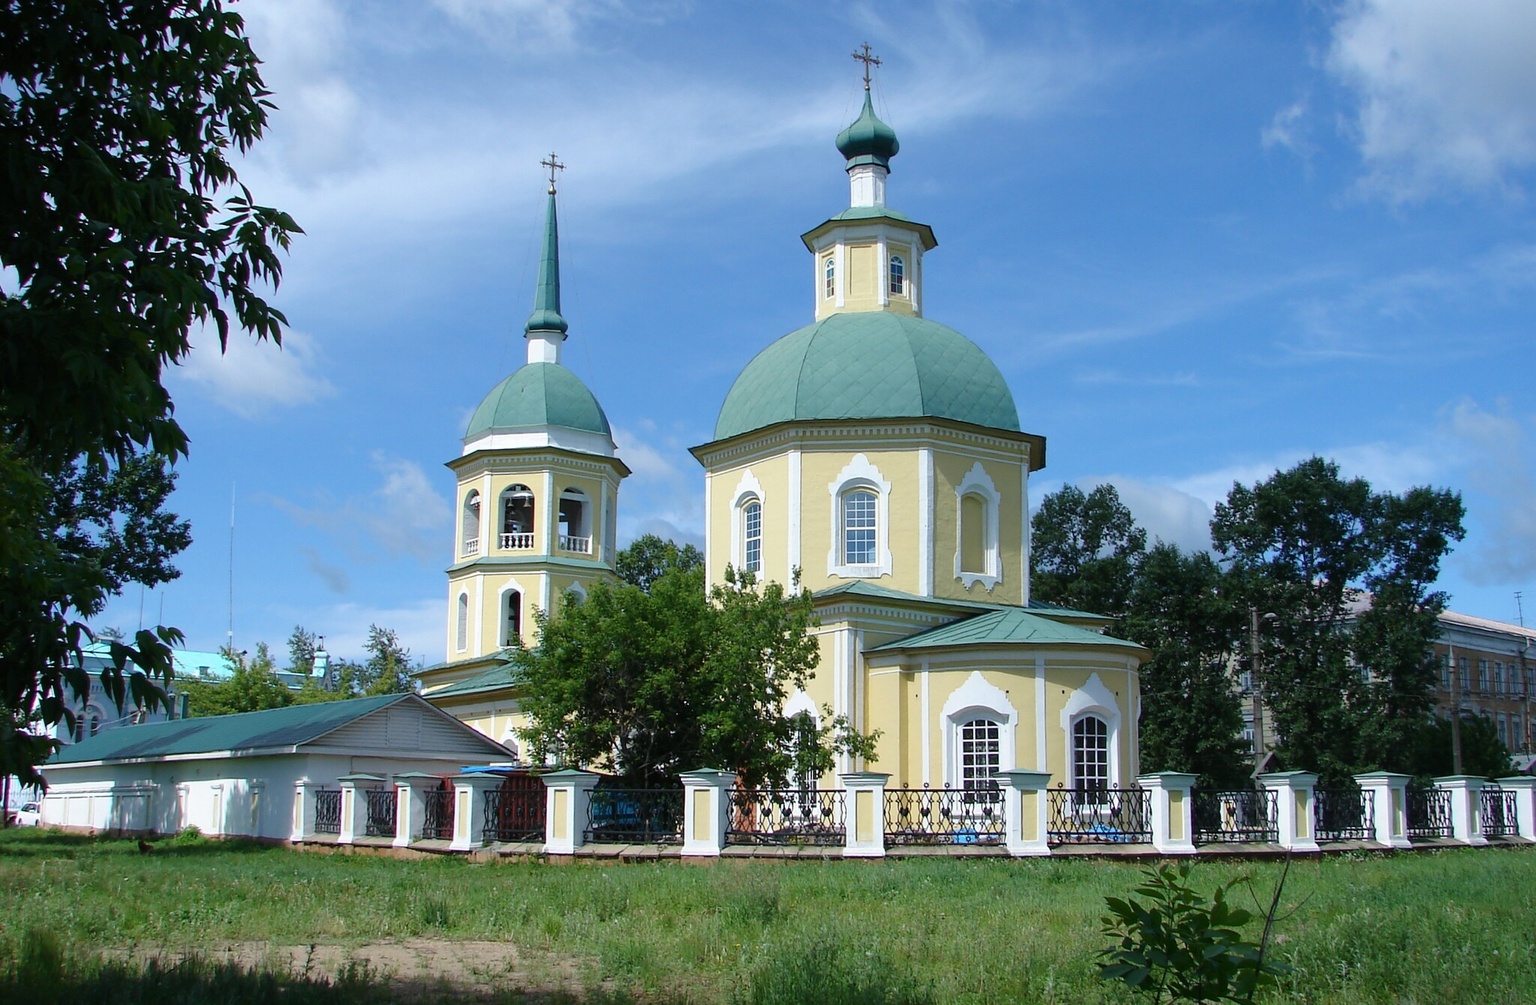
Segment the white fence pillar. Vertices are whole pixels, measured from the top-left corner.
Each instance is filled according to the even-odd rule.
[[[684,837],[681,856],[718,857],[725,846],[730,820],[730,792],[736,782],[736,774],[711,768],[681,773],[684,789]]]
[[[1276,793],[1279,845],[1291,851],[1314,852],[1319,850],[1315,835],[1315,791],[1318,776],[1314,773],[1297,771],[1261,774],[1257,779],[1265,789]]]
[[[1377,843],[1390,848],[1406,849],[1412,847],[1407,832],[1407,788],[1412,776],[1404,774],[1384,772],[1370,772],[1354,776],[1362,791],[1372,793],[1374,838]]]
[[[1154,846],[1161,854],[1192,855],[1197,851],[1193,842],[1193,805],[1192,792],[1196,775],[1174,772],[1160,772],[1137,776],[1137,785],[1150,792],[1152,837]]]
[[[1469,845],[1484,845],[1488,843],[1481,826],[1481,790],[1485,780],[1479,776],[1453,775],[1438,777],[1433,780],[1435,787],[1449,793],[1449,797],[1453,839]]]
[[[497,789],[503,782],[502,775],[483,772],[466,772],[453,777],[454,803],[453,836],[449,847],[449,851],[470,851],[482,847],[486,842],[485,828],[484,793]]]
[[[340,827],[337,841],[341,844],[352,844],[365,835],[367,820],[366,792],[368,787],[376,786],[385,782],[383,776],[367,774],[353,774],[340,777],[341,796]],[[359,792],[364,793],[359,800]]]
[[[585,828],[589,813],[591,793],[600,779],[600,775],[571,769],[566,769],[545,774],[541,777],[546,787],[546,830],[544,851],[549,854],[572,854],[585,843]]]
[[[1528,776],[1514,776],[1497,779],[1497,784],[1505,790],[1513,793],[1516,809],[1517,834],[1521,839],[1536,842],[1536,777]]]
[[[306,776],[299,779],[295,782],[294,800],[290,841],[301,842],[307,840],[315,834],[316,809],[315,804],[315,793],[319,786]]]
[[[1005,793],[1006,832],[1005,845],[1012,856],[1049,856],[1051,852],[1047,839],[1048,803],[1047,790],[1051,776],[1049,772],[1019,769],[998,771],[998,777],[1005,779],[1008,787]]]
[[[425,819],[427,792],[440,784],[440,777],[421,772],[406,772],[393,776],[397,798],[396,821],[396,832],[393,844],[398,847],[406,847],[418,838]]]
[[[853,772],[840,775],[846,795],[846,827],[844,857],[885,857],[885,824],[884,820],[885,788],[890,778],[890,774],[871,772]]]

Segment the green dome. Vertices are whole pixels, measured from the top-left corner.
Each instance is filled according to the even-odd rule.
[[[894,130],[875,115],[872,105],[870,92],[866,89],[863,107],[860,116],[839,134],[836,140],[837,149],[847,158],[849,168],[862,164],[874,163],[889,169],[889,159],[899,152],[899,144]]]
[[[559,364],[550,362],[530,362],[518,369],[492,389],[475,411],[469,423],[465,439],[471,439],[490,432],[513,431],[535,427],[556,426],[611,436],[610,424],[595,397],[575,374]]]
[[[1010,431],[1020,431],[1015,401],[1000,371],[980,348],[955,330],[929,320],[882,311],[838,313],[780,338],[751,361],[736,379],[719,413],[714,436],[717,441],[786,421],[935,417]]]

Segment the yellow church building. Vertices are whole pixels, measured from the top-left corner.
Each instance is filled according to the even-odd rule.
[[[1104,634],[1108,618],[1030,602],[1028,478],[1045,464],[1045,439],[1022,429],[1013,395],[993,361],[965,335],[923,316],[924,257],[938,246],[933,230],[886,205],[890,162],[900,149],[894,131],[874,113],[867,82],[861,114],[836,139],[850,182],[850,206],[801,236],[811,263],[812,322],[772,342],[744,368],[723,400],[711,440],[691,450],[704,469],[706,573],[717,583],[731,567],[811,590],[819,619],[820,662],[808,692],[794,694],[784,712],[845,715],[857,730],[880,733],[874,763],[843,756],[836,770],[886,772],[893,787],[986,787],[1001,769],[1039,769],[1070,789],[1131,786],[1138,772],[1139,669],[1145,649]],[[555,195],[551,180],[543,256],[533,314],[526,325],[527,363],[495,387],[475,411],[453,469],[460,515],[448,577],[447,661],[420,673],[426,698],[497,740],[515,743],[521,713],[506,646],[537,644],[533,608],[555,612],[567,591],[579,599],[594,580],[612,575],[619,483],[627,475],[596,397],[559,360],[568,325],[560,313]]]

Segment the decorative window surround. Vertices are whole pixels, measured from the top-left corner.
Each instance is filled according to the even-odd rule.
[[[958,788],[963,785],[963,769],[961,751],[961,731],[965,723],[978,719],[990,720],[998,724],[998,761],[1001,771],[1015,766],[1015,732],[1019,720],[1018,713],[1003,690],[988,682],[980,672],[973,670],[969,677],[951,693],[941,709],[944,760],[943,777],[946,784]]]
[[[828,486],[830,496],[832,541],[828,555],[827,575],[843,578],[878,578],[892,574],[892,561],[889,546],[889,508],[891,485],[863,453],[858,453]],[[844,545],[843,508],[845,494],[862,489],[875,494],[875,538],[873,563],[853,565],[845,562],[843,554]]]
[[[508,605],[509,595],[514,593],[518,595],[520,608],[522,602],[528,595],[527,591],[517,579],[510,579],[499,588],[497,599],[498,623],[498,631],[499,637],[495,640],[498,648],[506,645]],[[522,625],[522,614],[519,608],[517,623],[519,638]]]
[[[469,597],[467,592],[460,592],[457,598],[455,644],[456,651],[463,652],[467,650],[468,646],[469,618]]]
[[[956,488],[957,535],[954,566],[955,576],[967,591],[978,582],[990,593],[1002,579],[999,534],[999,515],[1001,495],[979,461],[974,463]],[[979,570],[968,570],[963,567],[964,517],[964,501],[968,495],[980,498],[983,504],[983,568]]]
[[[1110,787],[1120,786],[1120,733],[1121,717],[1115,695],[1104,684],[1095,671],[1083,686],[1070,694],[1060,716],[1061,735],[1067,745],[1064,762],[1069,767],[1068,787],[1077,787],[1078,781],[1072,774],[1073,758],[1072,739],[1074,726],[1078,720],[1091,715],[1103,721],[1107,728],[1108,760],[1108,783]]]
[[[745,510],[749,503],[756,502],[761,507],[765,501],[765,493],[759,481],[749,469],[743,472],[731,497],[731,544],[730,561],[732,566],[739,570],[746,569],[746,542]],[[760,535],[759,568],[754,572],[761,573],[761,539]],[[762,511],[760,507],[759,532],[761,536],[761,519]]]

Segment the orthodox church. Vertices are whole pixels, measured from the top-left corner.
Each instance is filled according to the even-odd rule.
[[[974,787],[1010,767],[1050,771],[1053,784],[1086,787],[1130,785],[1137,774],[1140,646],[1105,635],[1107,617],[1030,602],[1028,478],[1045,464],[1045,439],[1022,430],[1013,394],[992,360],[964,335],[923,316],[924,257],[938,246],[932,229],[887,206],[887,183],[898,137],[874,112],[867,75],[862,112],[836,139],[850,182],[849,207],[803,234],[814,310],[812,322],[770,343],[744,368],[723,400],[711,440],[691,449],[704,471],[706,577],[720,583],[728,566],[788,584],[797,570],[819,613],[820,662],[808,692],[795,693],[784,712],[845,715],[859,731],[880,733],[874,762],[842,756],[838,771],[887,771],[892,786]],[[421,672],[425,698],[495,739],[515,746],[522,719],[508,646],[537,644],[533,609],[552,612],[613,571],[618,488],[629,471],[617,454],[607,419],[595,396],[560,360],[569,325],[561,314],[553,154],[546,224],[534,309],[526,325],[527,362],[491,390],[472,415],[454,470],[459,518],[448,579],[447,661]]]

